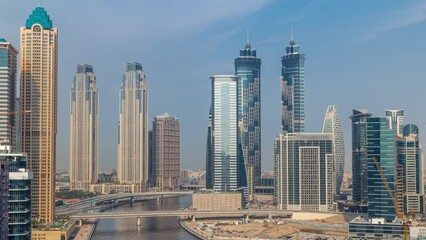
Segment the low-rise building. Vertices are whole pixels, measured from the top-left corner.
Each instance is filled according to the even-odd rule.
[[[204,210],[208,211],[219,210],[238,210],[242,208],[242,192],[230,192],[222,193],[224,192],[202,191],[197,191],[199,192],[194,192],[193,197],[193,208],[197,210]]]
[[[90,192],[105,194],[116,193],[140,193],[142,189],[140,185],[138,184],[93,184],[91,185],[90,186]]]
[[[76,225],[74,220],[69,220],[65,222],[58,222],[51,224],[48,226],[39,227],[32,230],[31,237],[32,240],[66,240],[70,239],[74,231],[75,231]]]
[[[368,221],[362,217],[358,217],[349,222],[349,239],[355,240],[360,239],[364,240],[371,239],[404,239],[403,223],[400,219],[396,219],[390,223],[386,222],[385,218],[373,218]]]

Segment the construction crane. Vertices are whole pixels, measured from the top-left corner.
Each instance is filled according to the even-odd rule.
[[[409,240],[409,229],[406,216],[405,216],[403,211],[399,206],[395,196],[391,188],[390,187],[386,177],[385,176],[380,164],[379,163],[375,157],[372,158],[372,159],[379,173],[384,184],[389,195],[392,200],[397,216],[402,220],[403,224],[403,228],[404,240]]]

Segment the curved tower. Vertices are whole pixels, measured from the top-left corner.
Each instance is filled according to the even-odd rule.
[[[53,222],[55,216],[54,211],[55,176],[56,163],[55,159],[56,155],[57,111],[58,58],[58,45],[57,41],[58,37],[58,29],[54,28],[51,19],[43,7],[36,7],[27,20],[25,26],[20,28],[20,51],[21,55],[20,60],[20,96],[21,100],[20,109],[22,113],[20,116],[20,129],[21,151],[28,154],[28,163],[29,169],[33,172],[32,189],[32,210],[33,217],[37,218],[40,222]]]
[[[259,184],[261,175],[261,88],[261,76],[260,72],[261,64],[261,59],[256,57],[256,50],[252,48],[248,38],[244,49],[240,49],[240,56],[235,59],[235,75],[239,76],[238,98],[239,106],[238,118],[240,123],[240,138],[244,161],[246,172],[254,174],[248,174],[247,178],[249,187]],[[240,179],[245,177],[240,175],[246,173],[239,173]]]
[[[344,147],[344,140],[343,133],[340,122],[340,119],[338,115],[337,109],[335,105],[328,105],[323,124],[322,131],[324,133],[331,133],[333,137],[333,152],[334,160],[335,194],[339,195],[343,179],[344,169],[345,152]]]
[[[304,54],[299,51],[299,45],[297,45],[292,36],[292,39],[286,47],[286,53],[282,58],[282,73],[281,77],[282,99],[281,98],[282,106],[282,131],[287,133],[298,132],[305,132],[305,95],[304,62],[305,58]]]
[[[138,191],[145,191],[148,179],[148,107],[147,103],[148,99],[147,84],[144,72],[140,63],[135,62],[131,62],[127,64],[123,77],[120,93],[120,106],[119,129],[118,156],[118,179],[121,184],[134,184],[138,187]]]
[[[86,64],[77,65],[77,72],[74,79],[71,91],[70,145],[70,190],[78,189],[85,191],[90,191],[90,184],[97,182],[98,150],[98,114],[99,110],[98,105],[98,91],[96,81],[96,77],[93,71],[93,67]]]

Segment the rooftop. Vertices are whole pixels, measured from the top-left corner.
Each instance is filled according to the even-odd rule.
[[[24,26],[28,29],[32,29],[30,28],[35,24],[39,24],[41,25],[43,29],[51,29],[53,26],[52,22],[49,16],[44,8],[40,6],[39,6],[34,9],[29,17],[26,21],[26,25]]]

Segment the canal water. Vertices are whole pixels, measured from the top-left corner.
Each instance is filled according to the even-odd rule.
[[[142,218],[140,227],[137,226],[136,222],[136,218],[116,219],[100,219],[92,239],[95,240],[112,240],[121,239],[126,240],[131,239],[164,240],[195,240],[197,239],[184,230],[179,224],[176,217],[162,217],[158,218]],[[186,207],[191,204],[191,196],[182,196],[184,197],[162,199],[158,202],[154,200],[134,203],[133,206],[127,205],[121,206],[108,210],[110,212],[137,212],[144,211],[167,210],[175,210]]]

